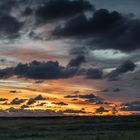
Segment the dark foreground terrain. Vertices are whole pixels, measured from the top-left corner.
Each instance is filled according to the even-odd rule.
[[[0,140],[140,140],[140,116],[126,116],[124,117],[65,117],[43,118],[0,118]]]

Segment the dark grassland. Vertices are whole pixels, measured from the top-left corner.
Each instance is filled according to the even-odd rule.
[[[140,140],[140,116],[129,116],[117,117],[113,117],[109,116],[111,117],[61,117],[39,118],[0,118],[0,140]]]

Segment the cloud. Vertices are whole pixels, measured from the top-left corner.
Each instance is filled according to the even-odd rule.
[[[3,13],[7,13],[8,14],[12,9],[14,7],[17,5],[17,1],[15,0],[2,0],[0,3],[0,12]]]
[[[13,93],[17,93],[17,91],[15,90],[11,90],[8,92]]]
[[[27,103],[27,105],[32,105],[37,102],[36,101],[36,100],[32,98],[30,98]]]
[[[82,35],[83,36],[84,34],[85,36],[87,32],[86,30],[88,29],[86,29],[88,25],[88,22],[86,16],[84,14],[80,14],[82,15],[79,15],[71,19],[67,22],[65,24],[63,27],[58,27],[60,26],[56,27],[56,28],[53,33],[55,35],[62,36],[66,36],[64,37],[69,36],[76,36],[78,37]]]
[[[103,77],[103,72],[100,70],[99,69],[89,68],[86,73],[86,78],[89,79],[102,79]]]
[[[84,99],[86,100],[83,101],[78,102],[81,104],[106,104],[106,103],[103,98],[100,97],[93,94],[86,94],[82,95],[79,95],[79,98]]]
[[[81,109],[81,110],[68,109],[67,109],[63,111],[64,113],[69,114],[80,114],[83,113],[81,114],[87,113]]]
[[[89,52],[87,48],[85,47],[75,47],[77,48],[73,47],[70,51],[69,53],[72,55],[81,56],[79,55],[85,56],[89,54]]]
[[[93,98],[82,101],[78,102],[81,104],[92,104],[97,105],[106,104],[110,104],[106,102],[104,102],[104,100],[98,97],[99,98]]]
[[[0,77],[3,78],[7,78],[13,75],[13,68],[6,68],[4,69],[0,69]]]
[[[64,67],[60,66],[58,62],[57,61],[55,62],[51,61],[45,62],[43,62],[34,61],[29,64],[20,64],[15,67],[14,71],[15,75],[17,75],[33,79],[54,79],[65,78],[73,76],[73,72],[75,75],[75,69],[65,69]]]
[[[0,98],[0,102],[8,101],[8,99],[6,98]]]
[[[18,109],[14,108],[15,107],[10,107],[10,108],[6,110],[9,112],[18,112]]]
[[[84,94],[82,95],[68,95],[63,97],[66,98],[77,98],[88,99],[94,98],[98,97],[93,94]]]
[[[29,110],[19,109],[12,107],[11,107],[2,113],[0,115],[1,116],[16,117],[38,117],[43,116],[41,117],[54,116],[64,116],[63,112],[50,110],[49,109],[45,110],[36,110],[38,109],[34,110]]]
[[[79,96],[77,95],[66,95],[68,96],[64,96],[64,98],[77,98]]]
[[[0,77],[2,78],[6,78],[16,75],[20,77],[23,77],[33,79],[40,80],[47,79],[51,79],[68,78],[74,76],[77,71],[77,69],[73,68],[67,68],[60,66],[58,62],[50,61],[46,62],[32,61],[31,63],[27,64],[23,64],[21,63],[14,67],[3,69],[0,70]]]
[[[24,11],[23,10],[23,15],[26,16],[30,16],[33,12],[33,11],[30,7],[26,7]]]
[[[23,105],[19,108],[22,109],[24,109],[30,107],[27,105]]]
[[[126,73],[130,71],[134,71],[136,66],[131,60],[128,60],[123,63],[117,68],[110,73],[109,74],[108,76],[109,80],[114,81],[112,80],[117,80],[119,75]]]
[[[74,1],[66,0],[49,0],[41,6],[38,7],[35,13],[36,13],[37,18],[38,18],[44,21],[49,20],[63,18],[74,16],[76,14],[86,11],[93,10],[94,8],[94,6],[90,4],[87,0],[72,0]]]
[[[4,79],[4,78],[8,78],[17,75],[15,76],[26,78],[37,80],[59,79],[72,78],[70,77],[79,76],[83,76],[87,79],[100,79],[104,78],[103,76],[103,72],[100,70],[96,68],[80,68],[81,64],[86,61],[84,56],[79,56],[71,60],[70,61],[66,67],[61,66],[58,61],[50,61],[44,62],[36,61],[36,60],[31,62],[31,63],[24,64],[20,63],[13,67],[2,69],[0,69],[0,77]],[[134,70],[136,66],[132,61],[129,60],[125,62],[115,70],[109,73],[106,77],[108,77],[110,81],[111,80],[117,79],[119,75],[120,75],[127,72],[132,71]]]
[[[94,12],[92,17],[90,17],[90,18],[83,14],[77,16],[73,18],[66,22],[63,26],[59,26],[54,30],[53,35],[56,35],[60,37],[74,37],[75,39],[80,38],[86,40],[90,49],[113,49],[122,51],[127,52],[139,49],[140,43],[139,37],[140,35],[140,20],[126,16],[125,16],[120,13],[116,11],[109,11],[105,9],[99,9]]]
[[[63,68],[61,72],[61,74],[59,78],[70,78],[76,75],[78,71],[78,68],[76,67],[65,67],[67,68]]]
[[[120,106],[122,106],[121,109],[123,111],[140,111],[140,101],[135,101],[131,102],[125,103]]]
[[[80,55],[75,58],[71,60],[70,61],[68,65],[68,67],[77,67],[82,66],[80,65],[86,61],[85,58],[85,56]]]
[[[53,102],[51,103],[57,105],[62,106],[68,106],[68,104],[63,102]]]
[[[16,98],[12,100],[10,104],[13,105],[19,105],[25,102],[26,100],[27,99],[22,99]]]
[[[122,91],[118,88],[116,88],[112,90],[114,91],[112,92],[118,92]]]
[[[80,98],[87,99],[95,98],[97,97],[93,94],[86,94],[82,95],[77,96]]]
[[[101,113],[110,112],[104,108],[104,107],[100,107],[96,109],[96,113]]]
[[[46,63],[44,61],[43,63],[36,61],[31,62],[28,66],[27,64],[23,65],[25,64],[20,64],[16,66],[14,70],[15,74],[20,76],[27,77],[33,79],[50,79],[57,78],[61,73],[61,68],[58,63],[59,62],[54,62],[50,61]]]
[[[37,106],[43,106],[47,104],[46,102],[42,102],[42,103],[37,104]]]
[[[41,95],[39,95],[35,97],[34,100],[46,100],[46,98],[45,98]]]
[[[76,102],[82,104],[108,104],[108,103],[104,101],[104,99],[100,97],[93,94],[85,94],[81,95],[68,95],[63,97],[66,98],[74,99],[74,101],[77,101],[77,99],[85,99],[81,101]]]
[[[0,13],[0,34],[1,38],[3,36],[13,37],[12,38],[17,36],[19,31],[21,28],[23,24],[24,23],[19,22],[16,18],[11,16],[7,14]]]

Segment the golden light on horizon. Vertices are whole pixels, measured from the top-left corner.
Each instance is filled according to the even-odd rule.
[[[77,85],[72,86],[72,84],[57,81],[46,81],[39,83],[35,83],[24,80],[27,82],[15,81],[9,81],[1,80],[0,83],[0,96],[1,100],[8,99],[4,101],[0,101],[0,109],[2,110],[6,110],[10,108],[14,108],[18,110],[20,109],[36,111],[35,110],[45,111],[46,110],[50,110],[58,112],[62,112],[66,115],[76,115],[85,116],[106,115],[112,115],[112,107],[116,104],[120,104],[117,102],[111,103],[111,102],[107,100],[104,102],[109,102],[104,104],[99,104],[95,103],[95,104],[89,102],[85,103],[88,98],[85,97],[84,99],[84,95],[91,96],[90,94],[92,94],[98,98],[99,91],[88,87],[85,87]],[[40,95],[46,100],[42,99],[36,100],[36,101],[28,105],[29,100],[32,99],[34,100],[34,98]],[[121,111],[120,110],[115,113],[115,115],[129,115],[132,113]],[[100,113],[96,113],[96,109],[97,109],[101,106],[105,107],[103,108],[106,110]],[[10,102],[17,98],[17,103],[13,104]],[[69,96],[68,95],[74,96],[71,98],[65,98],[65,96]],[[79,96],[83,96],[83,97],[79,98]],[[26,100],[22,102],[22,99]],[[25,108],[21,108],[24,107],[25,105]],[[19,86],[22,85],[21,87]],[[20,102],[21,99],[21,104]]]

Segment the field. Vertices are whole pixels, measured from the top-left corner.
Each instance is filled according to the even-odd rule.
[[[140,116],[125,116],[123,117],[63,117],[41,118],[0,118],[0,140],[140,140]]]

